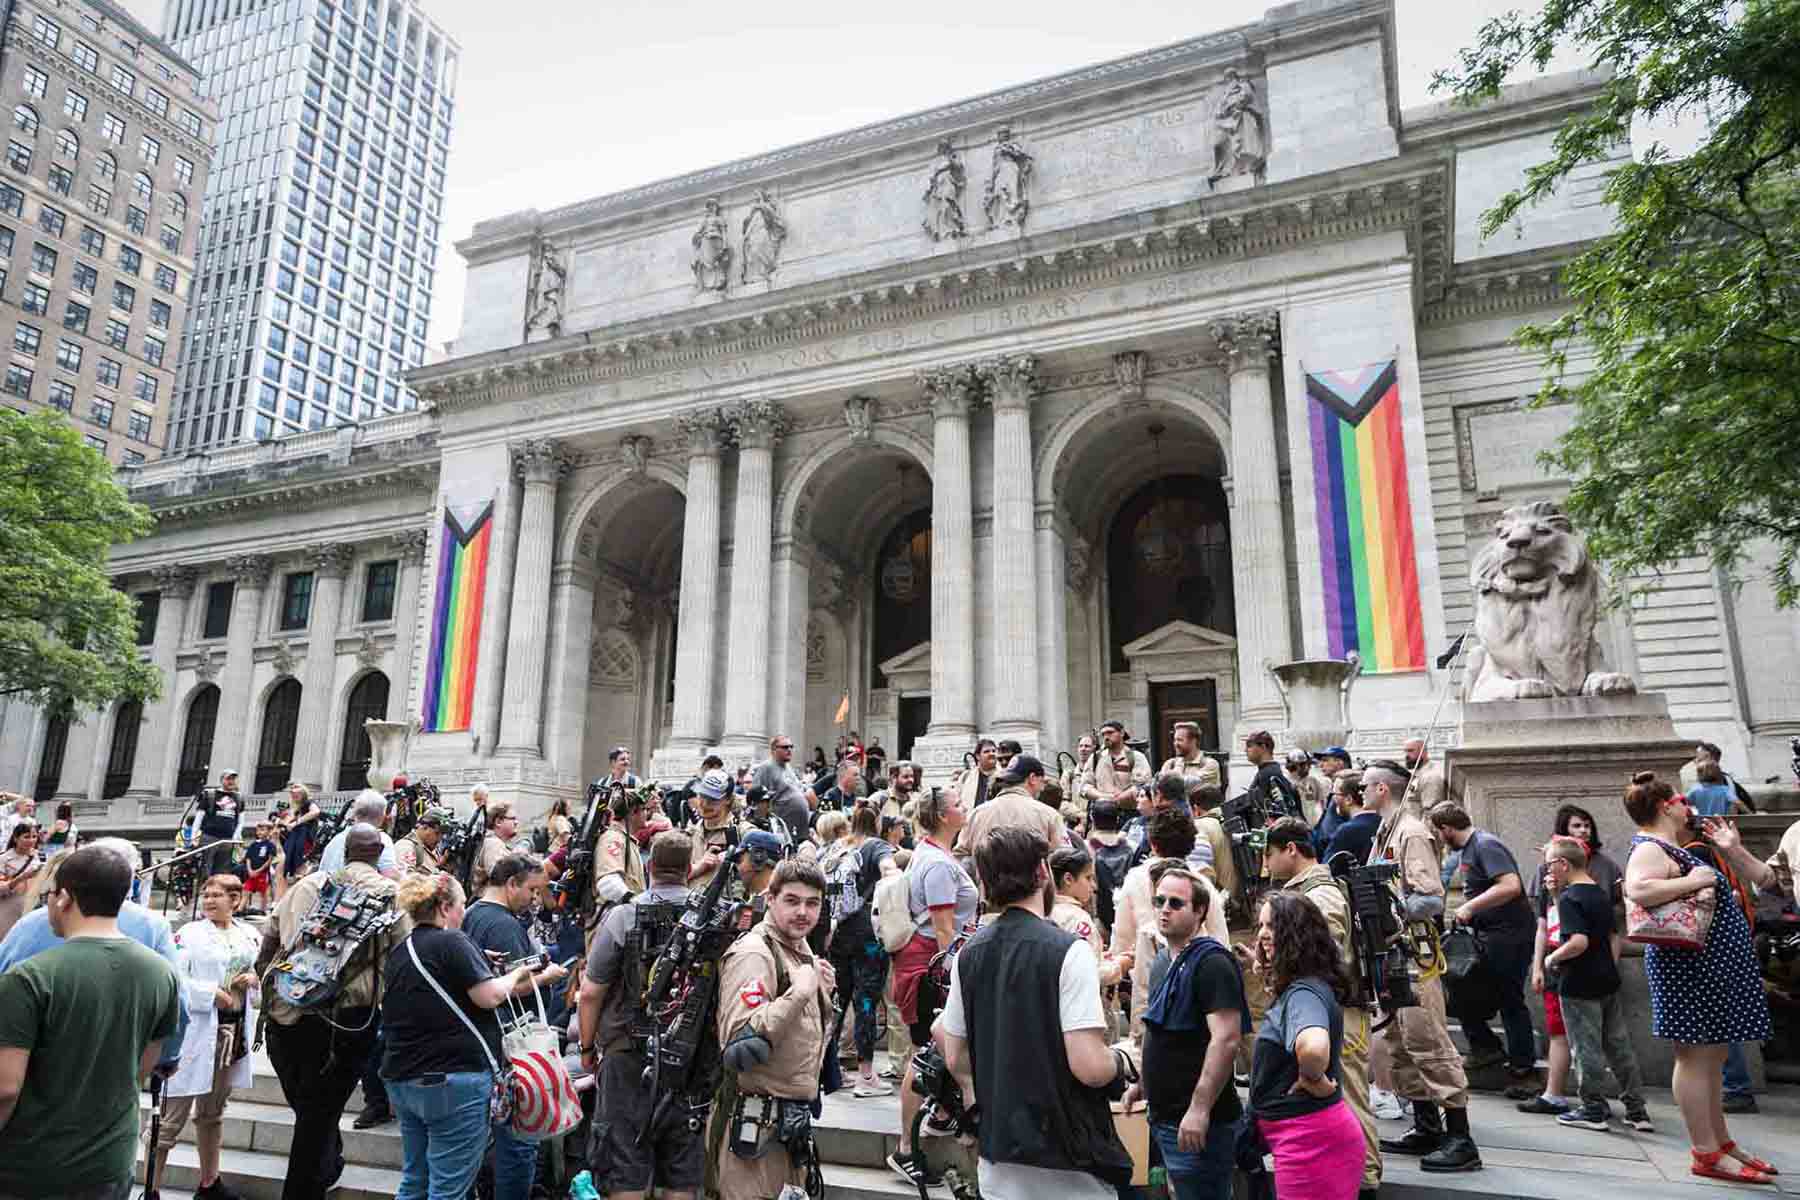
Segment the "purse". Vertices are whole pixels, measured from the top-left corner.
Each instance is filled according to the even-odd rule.
[[[511,1128],[516,1137],[525,1141],[540,1141],[558,1137],[572,1130],[583,1118],[582,1106],[555,1030],[548,1025],[540,992],[534,991],[538,1001],[535,1015],[510,995],[506,1000],[513,1019],[503,1031],[502,1048],[510,1068],[510,1085],[513,1101]]]
[[[490,1123],[511,1122],[513,1115],[513,1098],[509,1077],[501,1072],[492,1052],[473,1023],[452,998],[423,965],[413,944],[413,939],[410,934],[405,941],[405,945],[415,967],[423,978],[469,1031],[480,1046],[489,1063],[492,1079],[489,1103]]]
[[[1647,907],[1626,899],[1626,940],[1643,945],[1698,952],[1704,950],[1717,906],[1718,887],[1714,886],[1652,907]]]

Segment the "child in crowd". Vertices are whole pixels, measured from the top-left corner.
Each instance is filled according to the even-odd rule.
[[[283,857],[280,848],[274,839],[274,822],[266,817],[255,825],[255,838],[244,850],[244,862],[247,871],[244,886],[246,912],[250,912],[251,897],[260,897],[260,903],[254,911],[261,915],[268,913],[273,877],[282,869]]]

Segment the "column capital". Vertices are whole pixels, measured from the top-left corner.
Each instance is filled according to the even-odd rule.
[[[985,387],[988,397],[996,410],[1026,410],[1039,388],[1036,357],[1030,354],[1010,354],[985,360],[978,364],[976,369]]]
[[[554,485],[568,472],[570,465],[569,458],[559,443],[552,439],[535,438],[521,441],[509,446],[515,474],[527,484]]]
[[[971,405],[976,397],[976,378],[974,370],[969,365],[960,364],[931,368],[918,372],[916,378],[927,399],[935,419],[966,419]]]
[[[677,426],[686,445],[689,458],[718,457],[721,449],[724,420],[723,413],[717,409],[708,409],[685,414],[677,418]]]
[[[173,565],[153,568],[151,574],[159,591],[164,597],[173,598],[191,595],[195,582],[196,572],[192,567],[184,565]]]
[[[619,446],[621,464],[628,475],[641,478],[646,474],[653,443],[650,437],[643,435],[629,435],[621,439]]]
[[[1279,343],[1279,321],[1274,309],[1257,312],[1238,314],[1213,322],[1210,327],[1222,363],[1231,374],[1250,369],[1267,370],[1269,357],[1275,352]]]
[[[273,568],[273,559],[270,555],[253,554],[233,556],[225,560],[226,570],[240,583],[260,587],[265,586],[269,581]]]
[[[306,556],[312,564],[316,575],[325,578],[341,578],[346,575],[354,554],[354,546],[342,543],[324,543],[307,548]]]
[[[422,562],[429,544],[429,531],[424,528],[414,528],[401,531],[390,539],[398,547],[402,560],[415,565]]]
[[[754,449],[772,449],[787,428],[787,418],[779,405],[771,401],[751,400],[732,405],[727,417],[732,436],[741,450]]]

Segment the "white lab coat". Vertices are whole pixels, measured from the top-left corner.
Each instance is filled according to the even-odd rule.
[[[176,1072],[165,1085],[164,1094],[171,1097],[205,1095],[213,1090],[218,1024],[215,994],[229,979],[252,968],[262,937],[255,927],[242,920],[234,920],[228,930],[220,930],[210,919],[202,918],[184,925],[175,935],[177,946],[177,968],[190,1021]],[[233,1089],[248,1088],[252,1081],[252,1056],[246,1055],[232,1066],[229,1083]],[[254,1032],[256,988],[252,988],[246,1002],[245,1037]]]

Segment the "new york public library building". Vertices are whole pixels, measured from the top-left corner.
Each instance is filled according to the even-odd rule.
[[[1481,109],[1398,108],[1393,7],[1383,0],[1308,0],[1271,9],[1260,22],[548,212],[529,208],[480,223],[458,248],[470,264],[465,319],[448,359],[414,372],[418,412],[127,471],[159,528],[114,554],[116,574],[145,607],[145,650],[167,680],[161,700],[62,719],[14,703],[0,714],[0,786],[73,803],[84,828],[167,827],[201,781],[233,766],[259,795],[298,779],[329,795],[362,785],[365,718],[418,719],[405,764],[460,801],[478,780],[531,816],[603,772],[608,748],[625,743],[650,777],[685,781],[709,750],[749,762],[786,732],[802,760],[849,728],[945,779],[979,735],[1016,738],[1047,758],[1111,715],[1165,756],[1172,721],[1196,720],[1211,748],[1290,723],[1270,664],[1359,654],[1348,710],[1357,755],[1389,753],[1428,727],[1445,678],[1433,661],[1471,620],[1470,564],[1504,509],[1563,489],[1537,463],[1568,414],[1524,407],[1541,375],[1509,335],[1564,305],[1557,268],[1609,225],[1595,170],[1490,240],[1477,235],[1479,214],[1546,153],[1554,127],[1596,94],[1579,73],[1524,83]],[[1765,588],[1725,589],[1695,560],[1599,629],[1609,661],[1667,699],[1680,736],[1720,742],[1730,770],[1757,780],[1786,768],[1785,736],[1800,727],[1800,643]],[[1454,699],[1433,746],[1456,744]]]

